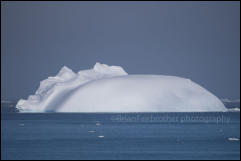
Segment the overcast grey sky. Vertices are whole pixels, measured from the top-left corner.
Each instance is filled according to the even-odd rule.
[[[76,72],[82,69],[92,68],[96,61],[110,65],[120,65],[130,74],[158,74],[179,76],[189,78],[201,85],[216,95],[221,98],[240,98],[240,2],[1,2],[1,99],[14,99],[25,98],[37,89],[40,81],[56,74],[64,64]]]

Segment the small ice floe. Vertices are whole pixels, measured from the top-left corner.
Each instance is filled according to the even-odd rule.
[[[100,138],[104,138],[104,136],[100,135],[101,136],[97,136]]]
[[[87,132],[91,133],[95,133],[97,131],[92,130]]]
[[[235,138],[228,138],[229,141],[239,141],[241,139]]]
[[[240,112],[240,108],[230,108],[232,109],[228,109],[228,112]]]
[[[102,124],[100,122],[96,122],[96,126],[100,126]]]
[[[20,123],[19,126],[24,126],[24,124],[22,123]]]

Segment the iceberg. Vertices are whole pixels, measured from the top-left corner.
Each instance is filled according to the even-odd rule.
[[[97,62],[92,69],[84,70],[80,70],[77,74],[64,65],[57,75],[53,77],[49,77],[45,80],[41,81],[39,87],[34,95],[30,95],[26,100],[20,99],[15,107],[21,112],[202,112],[227,111],[223,103],[217,97],[207,90],[189,79],[174,76],[160,75],[129,75],[121,66],[110,66],[103,64]]]

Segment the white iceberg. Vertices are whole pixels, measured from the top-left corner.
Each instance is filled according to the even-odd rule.
[[[214,95],[202,87],[188,79],[173,76],[157,75],[128,75],[121,66],[109,66],[104,64],[96,63],[93,69],[86,70],[82,70],[77,73],[66,67],[63,67],[55,77],[50,77],[47,79],[40,82],[40,86],[34,95],[30,95],[27,100],[20,99],[15,107],[21,112],[199,112],[222,111],[227,111],[223,103]]]

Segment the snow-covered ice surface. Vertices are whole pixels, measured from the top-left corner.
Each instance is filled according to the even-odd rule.
[[[55,77],[50,77],[47,79],[40,82],[40,86],[34,95],[30,95],[27,100],[20,99],[15,107],[21,112],[199,112],[222,111],[227,111],[223,103],[214,95],[199,85],[188,79],[173,76],[157,75],[128,75],[121,66],[109,66],[105,64],[96,63],[93,69],[86,70],[82,70],[77,73],[66,67],[63,67]]]

